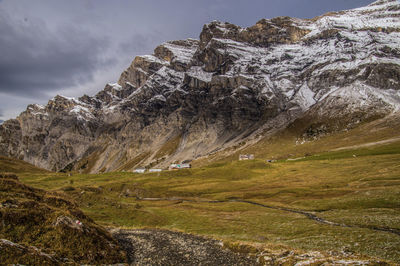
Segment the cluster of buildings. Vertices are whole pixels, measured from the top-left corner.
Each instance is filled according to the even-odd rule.
[[[177,170],[191,168],[191,164],[189,163],[184,163],[178,164],[174,163],[169,166],[168,169],[151,168],[151,169],[142,168],[138,168],[133,171],[133,172],[138,173],[144,173],[148,171],[148,172],[152,173],[157,172],[161,172],[164,170]],[[254,154],[240,154],[239,157],[239,161],[246,160],[254,160],[255,158]],[[266,162],[271,163],[276,162],[276,160],[274,159],[267,159]]]
[[[177,170],[191,168],[191,164],[187,163],[184,163],[180,164],[171,164],[168,169],[169,170]],[[156,168],[147,169],[149,170],[147,171],[151,173],[158,172],[162,172],[163,170],[164,169]],[[138,168],[133,171],[135,173],[144,173],[148,170],[145,168]]]
[[[168,169],[151,168],[151,169],[142,168],[138,168],[133,171],[133,172],[138,173],[143,173],[148,172],[152,173],[157,172],[161,172],[165,170],[177,170],[191,168],[191,164],[189,163],[184,163],[188,161],[182,161],[184,162],[180,164],[174,163],[169,166]],[[254,160],[255,158],[254,154],[240,154],[239,157],[239,161],[246,160]],[[277,160],[269,159],[265,161],[271,163],[273,162],[277,162],[275,161]]]
[[[246,160],[254,160],[255,158],[254,154],[240,154],[239,157],[239,161]],[[266,162],[269,163],[273,163],[277,161],[276,159],[267,159]]]

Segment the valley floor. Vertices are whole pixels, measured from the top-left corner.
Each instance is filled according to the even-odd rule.
[[[262,250],[276,250],[277,254],[283,250],[291,250],[298,254],[307,254],[311,251],[345,258],[400,263],[400,142],[392,142],[374,146],[321,153],[296,160],[279,160],[271,164],[263,160],[225,162],[197,168],[157,173],[137,174],[124,172],[93,175],[77,174],[72,175],[49,173],[30,173],[20,174],[21,179],[28,184],[45,189],[61,191],[78,203],[80,208],[95,221],[103,225],[127,229],[129,231],[119,231],[122,238],[128,239],[127,232],[133,233],[138,241],[151,229],[138,230],[142,228],[154,228],[177,231],[219,239],[228,246],[243,245],[257,248],[258,255]],[[159,234],[169,239],[170,232],[161,230]]]
[[[385,264],[384,262],[373,260],[361,260],[356,257],[349,254],[342,253],[336,254],[332,253],[310,252],[297,252],[299,251],[280,249],[270,250],[244,244],[232,244],[221,241],[180,232],[161,229],[126,229],[110,228],[110,231],[114,237],[127,252],[128,258],[128,262],[132,265],[265,265],[307,265],[312,264],[345,265]]]

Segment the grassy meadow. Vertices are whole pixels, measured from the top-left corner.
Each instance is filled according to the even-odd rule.
[[[176,171],[166,171],[159,173],[138,174],[125,172],[94,174],[67,174],[32,171],[18,174],[22,181],[35,187],[62,192],[69,198],[77,202],[80,208],[90,217],[102,225],[130,228],[150,227],[171,229],[214,237],[231,243],[237,241],[260,245],[278,247],[286,246],[297,249],[339,252],[383,259],[400,264],[400,235],[392,232],[378,231],[372,228],[390,229],[395,232],[400,232],[400,141],[386,144],[362,148],[319,153],[296,160],[279,160],[273,163],[267,163],[264,158],[251,161],[223,161],[201,167]],[[345,224],[351,227],[338,226],[321,223],[310,219],[302,214],[233,201],[238,199],[250,201],[274,207],[280,207],[305,211],[334,223]]]

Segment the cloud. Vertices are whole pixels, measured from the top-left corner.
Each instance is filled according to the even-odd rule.
[[[0,109],[0,116],[2,119],[3,115],[3,111],[4,110]],[[5,120],[0,119],[0,123],[1,125],[4,121]],[[1,1],[2,0],[0,0],[0,1]]]
[[[97,69],[108,64],[113,64],[112,59],[108,58],[101,58],[100,56],[107,48],[108,42],[103,39],[93,37],[90,34],[71,25],[59,27],[56,32],[50,30],[45,22],[41,19],[29,20],[18,20],[3,12],[0,12],[0,49],[1,53],[0,58],[0,92],[17,95],[33,95],[37,96],[51,90],[71,87],[89,81],[93,79],[92,73]]]

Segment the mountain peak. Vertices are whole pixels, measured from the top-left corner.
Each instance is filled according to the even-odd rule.
[[[385,116],[400,109],[400,9],[397,1],[379,1],[365,7],[346,11],[329,13],[310,20],[285,17],[259,20],[255,25],[245,28],[226,22],[214,21],[205,25],[198,40],[191,39],[166,42],[156,47],[153,55],[137,56],[132,63],[121,75],[117,83],[109,83],[93,97],[85,95],[77,99],[61,96],[54,97],[45,107],[31,106],[15,120],[0,125],[0,154],[18,157],[47,169],[60,170],[68,165],[77,170],[92,172],[122,170],[130,170],[137,166],[165,166],[172,162],[190,160],[209,155],[219,150],[234,149],[244,142],[289,126],[294,120],[309,117],[328,128],[336,130],[356,122]]]
[[[369,6],[378,6],[395,5],[399,5],[400,3],[398,0],[379,0],[377,1],[376,1],[368,5]]]

